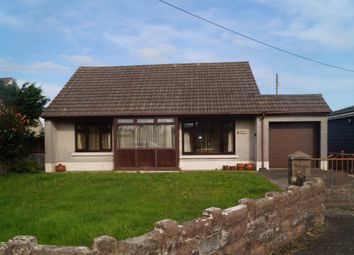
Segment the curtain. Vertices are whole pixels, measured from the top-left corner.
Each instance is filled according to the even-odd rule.
[[[140,125],[142,126],[138,126],[138,131],[137,142],[138,148],[154,148],[158,147],[156,140],[155,130],[156,126],[152,125]]]
[[[100,150],[99,141],[100,143],[99,136],[99,128],[94,126],[89,126],[88,130],[89,136],[89,143],[88,150],[93,151],[97,150],[96,151]]]
[[[78,132],[77,135],[77,149],[80,150],[85,150],[86,148],[86,134],[81,132]]]
[[[137,126],[120,126],[118,132],[118,137],[117,141],[118,143],[117,147],[120,148],[135,148],[136,144],[136,136]]]
[[[101,140],[102,148],[100,149],[107,150],[111,149],[111,133],[108,131],[106,131],[101,133]]]
[[[192,139],[191,132],[189,131],[184,131],[183,137],[184,143],[184,152],[192,152]]]
[[[118,144],[118,148],[175,148],[175,125],[139,125],[133,126],[119,126],[117,140]]]
[[[160,125],[156,127],[156,135],[157,143],[159,148],[175,148],[175,126],[173,125]]]
[[[233,152],[233,143],[234,145],[233,140],[233,131],[228,131],[227,147],[227,152]]]

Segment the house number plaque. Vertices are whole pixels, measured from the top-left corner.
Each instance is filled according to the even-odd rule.
[[[238,129],[237,134],[241,134],[242,135],[247,134],[247,131],[245,130],[239,130]]]

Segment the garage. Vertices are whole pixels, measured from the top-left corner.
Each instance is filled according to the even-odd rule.
[[[320,153],[320,127],[319,122],[269,122],[269,160],[270,168],[287,168],[288,164],[288,156],[289,154],[299,150],[308,154],[314,157],[319,157]]]

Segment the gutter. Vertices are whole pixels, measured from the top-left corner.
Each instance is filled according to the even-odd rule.
[[[350,117],[354,117],[354,112],[350,112],[346,113],[336,114],[330,115],[328,116],[328,120],[332,120],[345,118]]]

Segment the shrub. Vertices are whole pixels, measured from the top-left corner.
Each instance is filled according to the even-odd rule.
[[[16,160],[11,169],[12,172],[23,173],[35,173],[40,171],[40,167],[38,163],[34,160],[19,159],[21,160]]]

